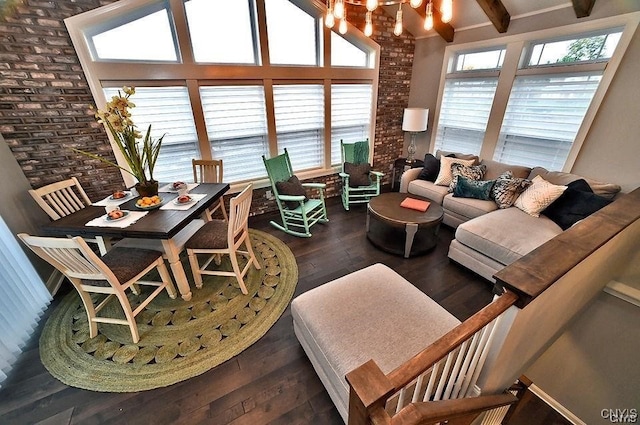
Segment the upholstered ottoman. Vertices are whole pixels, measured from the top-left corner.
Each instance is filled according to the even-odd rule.
[[[344,375],[372,358],[384,373],[388,373],[458,325],[460,321],[398,274],[385,265],[375,264],[313,289],[295,298],[292,303],[292,311],[294,330],[297,337],[342,417],[347,423],[349,387]]]

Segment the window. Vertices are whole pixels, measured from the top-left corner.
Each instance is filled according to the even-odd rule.
[[[340,139],[347,143],[351,143],[365,140],[369,138],[371,121],[372,85],[369,84],[333,84],[331,88],[332,105],[331,120],[331,164],[341,164]]]
[[[94,60],[155,61],[177,61],[177,51],[167,9],[162,9],[136,19],[126,22],[107,30],[95,34],[90,37]]]
[[[224,179],[237,188],[246,181],[261,180],[259,184],[268,184],[262,156],[270,157],[289,149],[294,170],[302,179],[334,174],[337,168],[332,162],[333,139],[358,140],[370,137],[370,118],[376,105],[372,100],[372,87],[380,72],[374,59],[380,47],[363,35],[352,32],[344,37],[338,36],[334,52],[329,43],[324,43],[324,34],[330,31],[321,25],[321,12],[313,4],[300,0],[235,0],[226,2],[209,0],[129,0],[114,3],[65,19],[66,24],[91,87],[106,87],[104,91],[93,93],[98,108],[124,85],[136,87],[133,112],[136,125],[142,130],[151,123],[154,137],[166,134],[153,177],[162,181],[191,180],[191,158],[221,158],[224,162]],[[323,57],[333,57],[338,65],[322,64]],[[157,28],[148,31],[145,23],[147,19],[156,22]],[[110,43],[118,44],[113,53],[104,53]],[[98,41],[100,56],[95,53],[94,38]],[[125,172],[125,184],[134,184]],[[136,44],[127,38],[143,40]],[[333,103],[339,112],[330,110]]]
[[[499,49],[501,50],[496,50],[462,53],[457,55],[454,61],[455,65],[453,70],[458,71],[488,70],[489,69],[498,69],[502,66],[506,49]]]
[[[288,150],[293,168],[300,170],[321,167],[324,161],[324,93],[322,85],[275,85],[274,90],[274,104],[278,149],[278,153],[283,153],[285,148]]]
[[[257,60],[254,25],[252,24],[253,16],[251,6],[248,0],[239,0],[220,2],[214,2],[210,0],[189,0],[185,2],[185,6],[195,61],[199,62],[220,63],[255,64]]]
[[[318,20],[309,15],[287,0],[265,0],[270,61],[271,64],[288,65],[318,65],[317,37],[318,31]]]
[[[151,125],[151,134],[155,139],[165,134],[155,169],[154,178],[159,181],[192,180],[191,159],[199,157],[196,131],[192,112],[186,87],[138,87],[132,99],[136,106],[131,109],[132,119],[144,137],[149,125]],[[107,99],[117,94],[118,88],[104,88]]]
[[[535,43],[529,49],[529,56],[528,67],[547,65],[560,65],[570,63],[607,60],[611,58],[622,34],[621,30],[614,30],[610,33],[606,33],[578,38],[572,38],[567,40],[555,41],[547,41]]]
[[[262,86],[216,86],[214,87],[201,87],[200,92],[206,123],[208,139],[211,145],[212,157],[223,160],[224,180],[229,181],[238,181],[266,176],[266,172],[261,159],[262,155],[268,156],[266,112],[264,90]]]

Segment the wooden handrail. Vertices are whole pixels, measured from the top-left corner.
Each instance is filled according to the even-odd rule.
[[[407,385],[419,375],[430,368],[437,362],[442,359],[484,327],[495,319],[515,303],[518,297],[512,292],[506,290],[504,294],[449,332],[406,362],[395,369],[386,376],[397,391]]]

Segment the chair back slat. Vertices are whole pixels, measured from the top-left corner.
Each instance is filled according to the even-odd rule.
[[[86,194],[75,177],[73,178],[50,184],[34,190],[28,190],[31,195],[38,204],[54,221],[60,218],[91,205],[91,201]]]
[[[248,220],[252,199],[253,185],[249,184],[241,193],[231,199],[230,204],[230,210],[228,230],[228,236],[230,244],[234,243],[237,235],[243,232],[248,232]]]
[[[223,160],[204,160],[192,159],[192,164],[194,179],[194,183],[221,183],[223,180]]]
[[[279,182],[286,181],[293,175],[293,173],[287,149],[285,147],[284,153],[272,158],[266,159],[263,155],[263,160],[274,190],[276,190],[275,183]]]

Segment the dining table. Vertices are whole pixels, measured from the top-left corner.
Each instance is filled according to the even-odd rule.
[[[229,183],[202,183],[190,185],[189,193],[194,199],[193,205],[180,206],[176,203],[177,191],[170,190],[163,192],[163,188],[170,188],[171,184],[162,184],[159,195],[162,199],[162,204],[150,209],[141,209],[135,203],[140,197],[133,191],[126,192],[126,198],[117,200],[117,206],[132,217],[140,217],[135,221],[124,222],[123,227],[107,221],[105,206],[113,199],[106,199],[42,226],[41,230],[48,236],[77,236],[86,237],[97,236],[123,240],[115,246],[150,247],[161,246],[165,257],[169,264],[177,287],[183,299],[187,301],[191,299],[192,293],[180,256],[188,229],[194,231],[205,223],[200,218],[229,188]]]

